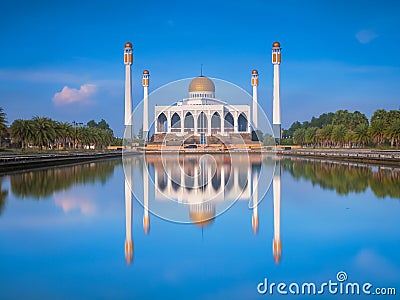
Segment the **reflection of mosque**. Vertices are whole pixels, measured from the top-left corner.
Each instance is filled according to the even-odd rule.
[[[203,168],[204,164],[211,165],[209,160],[202,161],[199,156],[184,155],[178,158],[179,166],[171,159],[161,160],[159,156],[147,155],[143,164],[143,185],[144,199],[143,228],[145,233],[149,233],[150,222],[149,211],[149,176],[148,167],[154,168],[155,197],[156,201],[174,200],[180,203],[189,205],[189,216],[192,223],[205,227],[212,223],[216,214],[216,205],[221,202],[239,200],[252,201],[253,212],[251,221],[254,234],[258,233],[258,183],[262,161],[262,156],[247,156],[239,155],[218,155],[211,157],[215,164],[215,168]],[[280,262],[282,250],[280,236],[280,164],[278,160],[273,179],[274,220],[273,256],[276,263]],[[125,184],[126,192],[126,234],[125,251],[127,263],[131,262],[133,258],[132,223],[132,195],[127,180]]]

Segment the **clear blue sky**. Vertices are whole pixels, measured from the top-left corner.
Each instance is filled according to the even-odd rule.
[[[295,120],[302,121],[325,112],[340,109],[358,110],[368,115],[378,108],[398,109],[400,105],[400,1],[390,1],[207,1],[2,1],[0,5],[0,104],[6,112],[10,122],[17,118],[30,118],[35,115],[51,117],[58,120],[86,122],[91,119],[106,119],[118,135],[122,135],[124,76],[122,56],[123,46],[127,40],[134,44],[133,89],[135,103],[141,100],[141,72],[149,68],[151,75],[151,91],[173,80],[199,75],[199,65],[204,64],[205,75],[230,81],[251,92],[250,77],[251,69],[258,68],[260,75],[259,97],[263,107],[270,116],[272,108],[272,86],[271,43],[276,40],[282,43],[281,83],[282,123],[287,128]]]

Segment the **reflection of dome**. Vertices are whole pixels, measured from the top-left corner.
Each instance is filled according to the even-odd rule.
[[[200,76],[192,80],[189,86],[189,92],[215,92],[215,86],[212,80],[204,76]]]
[[[204,227],[212,223],[212,222],[215,217],[214,213],[210,212],[196,212],[190,211],[190,218],[192,222],[201,227]]]
[[[274,42],[272,46],[273,47],[280,47],[280,43],[278,42]]]
[[[132,43],[130,42],[126,42],[125,44],[125,48],[132,48]]]

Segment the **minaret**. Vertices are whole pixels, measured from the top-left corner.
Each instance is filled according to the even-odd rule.
[[[274,171],[273,184],[274,216],[274,232],[273,247],[273,251],[274,260],[277,264],[280,262],[282,253],[282,248],[280,234],[280,215],[281,185],[280,181],[281,173],[280,163],[278,160],[276,167]]]
[[[126,229],[125,250],[125,256],[127,264],[131,263],[133,259],[134,248],[132,238],[132,193],[128,182],[128,178],[126,178],[125,181],[125,204],[126,212],[125,210],[126,222]],[[125,170],[129,172],[131,171],[129,170]]]
[[[144,69],[143,74],[142,82],[144,94],[143,103],[143,138],[146,143],[148,140],[148,133],[149,129],[148,122],[148,97],[149,77],[149,71]]]
[[[281,48],[279,42],[274,42],[272,46],[272,63],[274,66],[274,70],[273,93],[273,132],[276,140],[279,144],[281,137],[281,125],[280,102],[280,76],[279,71],[281,60]]]
[[[131,67],[133,60],[133,54],[132,43],[126,41],[124,49],[125,78],[125,117],[124,122],[125,128],[126,134],[125,132],[126,137],[130,138],[134,137],[131,135],[133,134],[131,126],[132,124],[131,118],[132,110],[132,98],[131,75]]]
[[[257,130],[258,126],[258,95],[257,91],[258,81],[258,71],[254,69],[253,71],[252,69],[252,74],[251,83],[253,87],[253,98],[252,107],[253,125],[253,130]]]
[[[143,163],[143,171],[144,195],[144,206],[143,225],[144,233],[147,234],[149,233],[150,224],[150,220],[148,210],[149,202],[148,179],[149,174],[145,160]]]

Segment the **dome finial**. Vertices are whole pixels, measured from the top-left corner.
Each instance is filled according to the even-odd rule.
[[[203,64],[201,64],[201,75],[199,76],[203,76]]]

